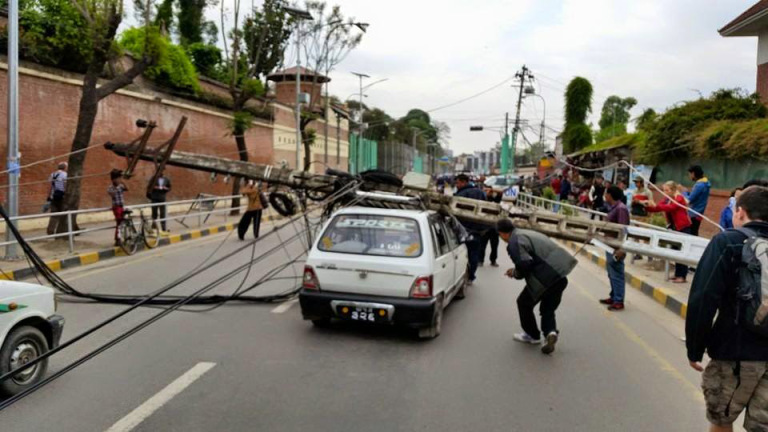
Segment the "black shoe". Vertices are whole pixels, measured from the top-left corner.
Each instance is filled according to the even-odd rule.
[[[492,262],[491,265],[491,267],[499,267],[499,266],[496,262]]]
[[[548,334],[546,338],[546,343],[541,349],[542,353],[547,354],[547,355],[552,354],[555,350],[555,345],[559,339],[558,333],[553,331]]]

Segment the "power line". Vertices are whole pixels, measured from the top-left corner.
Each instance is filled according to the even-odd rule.
[[[488,93],[502,86],[516,78],[517,74],[516,74],[507,78],[501,82],[487,89],[473,95],[448,104],[431,109],[425,112],[430,113],[447,108],[458,105]]]

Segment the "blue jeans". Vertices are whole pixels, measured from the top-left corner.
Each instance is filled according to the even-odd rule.
[[[611,253],[606,252],[607,270],[611,288],[610,298],[615,302],[620,303],[624,303],[625,291],[625,265],[624,261],[617,261]]]
[[[466,245],[468,250],[469,272],[468,277],[470,281],[474,281],[476,277],[476,270],[481,259],[482,249],[484,245],[483,241],[483,237],[481,233],[472,233],[472,239],[466,242]]]

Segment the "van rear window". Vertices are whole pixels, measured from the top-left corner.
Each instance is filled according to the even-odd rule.
[[[422,255],[422,242],[418,223],[414,219],[377,215],[354,215],[350,214],[336,216],[321,237],[318,247],[321,251],[365,255],[414,258]]]

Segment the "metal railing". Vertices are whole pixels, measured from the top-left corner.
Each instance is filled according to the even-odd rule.
[[[602,217],[606,217],[607,213],[581,207],[565,202],[557,201],[545,198],[524,193],[519,193],[517,199],[516,204],[521,204],[533,208],[542,209],[556,213],[554,209],[564,208],[568,208],[574,211],[576,215],[583,216],[584,214]],[[633,226],[664,231],[668,231],[666,228],[634,220],[630,218],[630,224]]]
[[[10,218],[14,223],[21,221],[39,219],[48,219],[54,217],[66,218],[66,232],[57,233],[25,238],[27,242],[67,237],[70,252],[74,252],[75,246],[74,238],[79,235],[98,231],[115,229],[115,221],[94,227],[73,230],[74,220],[73,216],[107,212],[112,212],[110,207],[76,210],[53,213],[45,213],[21,216]],[[226,215],[233,210],[228,204],[219,208],[219,203],[223,201],[229,201],[235,198],[244,198],[240,195],[230,195],[226,196],[202,197],[196,199],[131,205],[125,206],[125,210],[142,210],[162,206],[190,205],[208,203],[212,210],[204,210],[201,205],[194,211],[189,211],[171,216],[166,214],[166,218],[159,218],[155,220],[157,223],[188,218],[197,216],[198,222],[198,227],[203,225],[203,217],[222,213]],[[16,239],[12,241],[0,242],[0,247],[18,243]],[[5,221],[0,221],[0,226],[5,225]],[[239,211],[243,209],[244,205],[240,205]]]

